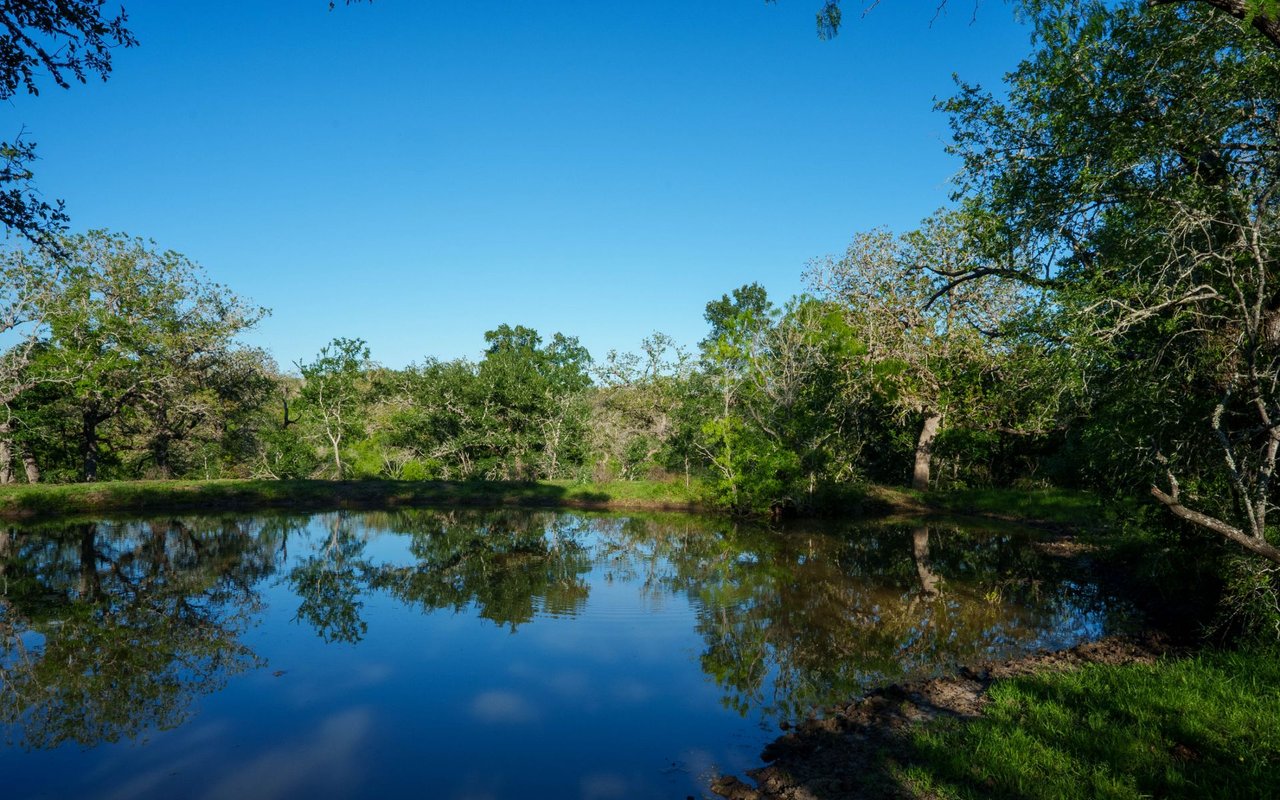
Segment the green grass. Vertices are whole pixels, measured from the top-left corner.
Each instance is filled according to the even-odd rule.
[[[703,487],[696,481],[687,487],[683,481],[618,481],[600,484],[569,481],[510,482],[488,481],[437,481],[212,480],[206,481],[127,481],[80,484],[49,484],[0,486],[0,518],[14,519],[85,515],[116,512],[252,510],[258,508],[322,509],[327,508],[375,508],[408,505],[508,505],[613,509],[710,510]],[[840,516],[878,515],[900,510],[984,515],[1003,519],[1051,523],[1080,528],[1097,527],[1102,517],[1101,503],[1091,495],[1064,490],[972,490],[923,493],[885,487],[852,486],[829,490],[819,511]]]
[[[0,486],[0,518],[25,519],[77,516],[114,512],[136,514],[157,511],[214,511],[268,508],[314,509],[341,508],[378,508],[421,505],[456,505],[554,507],[618,509],[698,510],[698,487],[686,488],[683,483],[615,482],[604,484],[580,484],[569,482],[422,481],[212,480],[208,481],[130,481],[56,485],[49,484]]]
[[[994,684],[985,717],[968,721],[936,721],[915,733],[913,757],[898,772],[913,794],[946,798],[1139,798],[1146,797],[1237,798],[1280,797],[1280,655],[1273,653],[1234,653],[1207,651],[1193,657],[1147,665],[1110,666],[1092,665],[1073,672],[1032,676]]]
[[[1054,488],[1031,489],[983,489],[939,490],[928,492],[901,490],[904,494],[931,510],[964,515],[982,515],[1080,528],[1098,527],[1104,523],[1104,506],[1099,498],[1087,492]]]

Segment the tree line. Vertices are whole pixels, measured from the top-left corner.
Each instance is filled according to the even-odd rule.
[[[991,447],[968,442],[977,430],[1018,437],[1047,430],[1045,403],[1017,400],[1011,371],[1027,353],[983,335],[975,325],[1006,326],[1031,298],[1023,293],[977,289],[952,292],[925,310],[917,303],[934,285],[914,279],[910,263],[954,244],[960,217],[948,212],[931,219],[926,229],[897,239],[879,231],[859,238],[845,257],[812,264],[811,292],[776,306],[759,284],[744,285],[706,304],[709,331],[695,352],[656,332],[633,351],[593,359],[576,337],[503,323],[484,334],[485,352],[479,360],[426,358],[401,370],[380,366],[359,338],[334,338],[311,359],[281,370],[267,352],[241,344],[238,337],[268,313],[210,280],[195,262],[143,240],[101,231],[61,238],[58,254],[38,249],[10,249],[2,255],[8,347],[1,362],[0,482],[199,477],[581,480],[667,479],[705,482],[726,506],[743,509],[781,503],[803,508],[829,487],[866,480],[895,480],[910,467],[919,485],[927,485],[935,461],[949,483],[1008,481]]]

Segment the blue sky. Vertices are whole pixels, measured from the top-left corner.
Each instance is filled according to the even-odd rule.
[[[532,0],[490,3],[384,0],[328,11],[326,0],[214,3],[124,0],[140,47],[117,53],[110,81],[16,98],[3,113],[7,131],[23,128],[39,144],[38,183],[47,196],[65,198],[75,229],[106,228],[152,239],[201,263],[213,279],[274,312],[246,340],[269,349],[283,366],[310,357],[333,336],[364,337],[378,361],[396,368],[429,355],[477,357],[486,331],[504,322],[579,336],[594,356],[631,348],[658,329],[691,346],[704,334],[704,303],[744,283],[758,280],[778,301],[798,291],[806,260],[842,250],[854,232],[879,225],[905,229],[946,201],[957,162],[944,154],[949,124],[931,105],[953,91],[952,73],[994,87],[1028,50],[1028,33],[1001,3],[953,3],[934,21],[934,2],[887,1],[862,18],[851,1],[840,37],[825,43],[814,35],[815,0],[653,0],[643,3]]]

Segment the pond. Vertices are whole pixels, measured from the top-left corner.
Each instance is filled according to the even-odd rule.
[[[1127,625],[1127,607],[1036,548],[1026,533],[931,524],[837,523],[772,531],[696,516],[422,509],[385,512],[167,518],[0,531],[0,762],[6,797],[155,798],[414,796],[449,798],[701,798],[712,776],[757,766],[761,747],[777,735],[779,722],[899,678],[933,674],[962,663],[1095,639]]]

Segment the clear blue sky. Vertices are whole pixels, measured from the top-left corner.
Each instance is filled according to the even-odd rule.
[[[842,250],[854,232],[879,225],[906,228],[946,201],[957,162],[944,154],[948,119],[932,110],[933,100],[953,93],[952,72],[994,88],[1028,50],[1028,34],[1002,3],[953,3],[933,24],[934,2],[886,1],[861,19],[857,0],[848,1],[845,27],[834,42],[815,37],[816,0],[651,0],[647,2],[378,0],[329,12],[325,0],[215,3],[123,0],[141,46],[117,53],[110,81],[16,98],[3,113],[8,136],[24,125],[40,149],[38,183],[47,196],[65,198],[76,231],[100,227],[150,238],[201,263],[213,278],[274,312],[247,340],[268,348],[283,366],[311,357],[332,336],[364,337],[377,360],[395,368],[428,355],[477,357],[484,331],[504,322],[577,335],[597,358],[611,348],[635,350],[641,338],[658,329],[691,346],[704,334],[704,303],[743,283],[758,281],[779,301],[800,290],[806,260]]]

